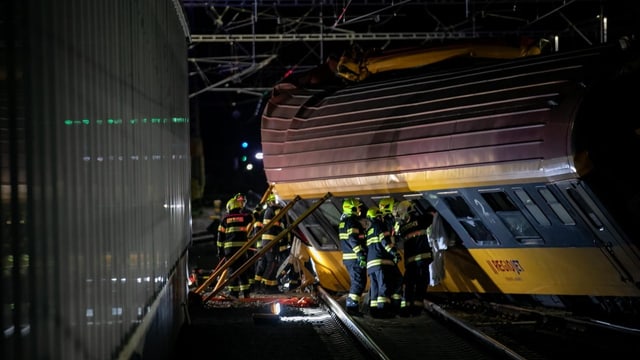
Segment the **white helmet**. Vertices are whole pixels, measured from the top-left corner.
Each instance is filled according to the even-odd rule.
[[[394,205],[393,214],[397,221],[404,223],[409,219],[411,213],[415,212],[416,210],[415,204],[409,200],[404,200]]]

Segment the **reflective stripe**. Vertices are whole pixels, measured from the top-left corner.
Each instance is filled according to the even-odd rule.
[[[273,223],[272,227],[283,227],[283,223],[279,221],[277,221]],[[264,225],[271,223],[271,219],[265,219],[263,222]]]
[[[266,240],[270,241],[275,239],[278,235],[267,234],[263,234],[262,237],[263,242],[265,240]]]
[[[406,259],[406,263],[414,262],[417,261],[425,259],[429,259],[432,258],[432,254],[430,253],[422,253],[414,256],[410,257]]]
[[[347,240],[351,234],[354,234],[359,235],[360,233],[358,228],[353,228],[349,229],[346,229],[348,230],[339,234],[339,238],[342,240]]]
[[[353,260],[357,259],[357,255],[354,253],[343,253],[343,260]]]
[[[225,233],[242,232],[247,232],[247,227],[245,226],[241,226],[239,227],[227,227]]]
[[[390,304],[391,302],[392,301],[388,298],[383,296],[379,296],[377,299],[376,303],[379,305]]]
[[[393,261],[388,259],[374,259],[367,262],[367,268],[371,268],[376,266],[387,265],[395,265]]]
[[[367,239],[367,246],[369,246],[376,243],[380,243],[381,242],[379,238],[369,238],[371,239]]]
[[[276,286],[278,285],[278,281],[276,280],[271,280],[263,279],[263,284],[269,286]]]
[[[246,241],[238,241],[234,242],[225,242],[224,244],[224,248],[231,248],[235,247],[239,248],[245,245],[246,243]]]

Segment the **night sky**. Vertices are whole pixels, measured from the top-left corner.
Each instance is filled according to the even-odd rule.
[[[260,136],[260,122],[262,110],[260,98],[256,96],[237,95],[232,93],[207,93],[191,100],[191,121],[199,123],[199,134],[202,139],[204,149],[206,182],[204,198],[206,204],[210,199],[221,198],[225,199],[239,192],[247,194],[255,193],[261,196],[268,187],[261,161],[253,158],[255,152],[261,151]],[[252,171],[245,170],[241,159],[241,155],[247,155],[249,159],[255,166]],[[249,146],[246,150],[241,147],[243,141],[248,142]]]

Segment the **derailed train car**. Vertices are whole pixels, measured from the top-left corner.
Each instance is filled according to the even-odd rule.
[[[342,199],[356,196],[369,207],[383,197],[417,199],[423,207],[434,206],[450,229],[448,250],[444,251],[445,275],[439,284],[428,289],[430,294],[487,296],[526,299],[538,304],[561,307],[590,306],[614,312],[631,312],[640,298],[640,189],[637,175],[640,159],[640,118],[637,113],[640,62],[633,44],[622,40],[616,43],[569,51],[518,57],[482,59],[473,56],[473,50],[445,57],[439,49],[427,50],[421,55],[384,57],[385,65],[394,64],[408,69],[366,73],[370,76],[360,82],[318,78],[320,71],[276,85],[263,114],[261,131],[266,175],[276,194],[286,201],[301,196],[291,211],[295,217],[328,192],[333,195],[299,225],[299,233],[307,239],[321,285],[333,291],[347,291],[349,278],[341,262],[337,231]],[[414,68],[415,58],[428,59],[431,53],[439,62]],[[362,67],[375,61],[356,62]]]

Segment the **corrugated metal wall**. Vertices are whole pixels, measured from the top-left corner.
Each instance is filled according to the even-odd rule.
[[[147,358],[167,357],[178,325],[182,323],[181,305],[186,295],[184,253],[190,239],[190,167],[186,37],[179,21],[178,8],[172,0],[113,0],[9,1],[0,10],[3,41],[0,50],[0,113],[2,224],[1,240],[2,278],[2,331],[0,354],[1,359],[94,359],[127,358],[136,353]]]

